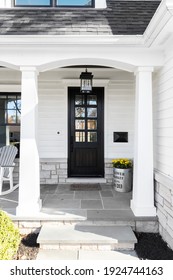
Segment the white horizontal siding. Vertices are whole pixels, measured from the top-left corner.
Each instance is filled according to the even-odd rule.
[[[39,82],[39,150],[40,158],[66,158],[67,156],[66,152],[67,152],[66,144],[67,142],[67,94],[65,88],[59,83],[53,81],[49,82],[50,81]]]
[[[111,81],[106,91],[106,117],[105,134],[106,142],[105,153],[106,153],[105,157],[110,159],[120,157],[128,157],[133,158],[134,136],[134,122],[135,100],[135,87],[134,76],[131,74],[127,75],[127,73],[122,73],[121,80],[117,80]],[[113,143],[113,132],[128,132],[128,143]]]
[[[122,157],[133,157],[134,123],[134,75],[126,72],[116,72],[115,78],[111,78],[109,83],[105,90],[105,158]],[[43,74],[39,80],[39,148],[40,158],[67,158],[68,133],[67,132],[68,118],[67,103],[67,88],[61,82],[61,73],[56,74],[56,72],[48,72]],[[127,131],[129,134],[129,143],[113,143],[113,131]],[[56,133],[60,131],[60,135]]]
[[[161,172],[167,174],[165,175],[173,176],[173,58],[170,58],[167,62],[166,60],[164,67],[155,75],[154,80],[154,97],[153,101],[154,113],[154,152],[155,150],[154,158],[154,162],[155,168]]]

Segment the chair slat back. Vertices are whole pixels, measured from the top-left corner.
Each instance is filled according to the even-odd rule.
[[[14,162],[14,160],[17,154],[18,150],[15,146],[9,145],[10,146],[5,146],[1,148],[0,149],[0,166],[5,167],[12,166]],[[7,172],[8,170],[6,168],[4,176],[5,176],[9,175],[7,173],[9,172]]]
[[[15,146],[9,145],[10,146],[5,146],[0,149],[0,166],[12,166],[12,165],[17,154],[18,150]]]

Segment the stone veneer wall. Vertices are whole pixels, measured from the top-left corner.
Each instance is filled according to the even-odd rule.
[[[110,159],[105,159],[105,175],[106,183],[111,184],[113,183],[113,167]]]
[[[14,184],[17,184],[19,181],[19,159],[17,159],[19,158],[15,159],[15,165],[13,173],[13,178]]]
[[[157,212],[159,223],[159,231],[163,238],[168,244],[171,248],[172,250],[173,248],[173,178],[158,172],[155,172],[155,203],[157,208]]]
[[[65,160],[45,160],[47,161],[41,160],[40,163],[40,180],[41,184],[52,184],[65,183],[67,178],[67,160],[63,159]]]
[[[54,160],[50,159],[51,160],[42,160],[41,158],[40,163],[40,183],[43,184],[51,184],[66,183],[67,177],[68,179],[67,172],[67,161],[66,159],[62,159],[58,160],[59,159]],[[106,159],[105,162],[105,175],[106,183],[111,184],[112,184],[113,180],[113,170],[111,161]],[[13,175],[14,177],[14,183],[18,183],[19,179],[19,159],[14,160],[16,164],[15,166]]]

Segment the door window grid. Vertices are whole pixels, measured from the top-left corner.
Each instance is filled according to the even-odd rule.
[[[75,142],[89,142],[87,143],[97,142],[97,96],[95,95],[78,95],[80,94],[76,95],[75,96]]]

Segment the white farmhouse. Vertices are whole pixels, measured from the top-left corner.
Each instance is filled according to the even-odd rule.
[[[160,232],[173,249],[173,62],[173,1],[169,0],[155,1],[135,0],[131,1],[117,0],[68,1],[62,0],[2,0],[0,4],[0,147],[15,142],[20,149],[19,160],[19,204],[17,210],[17,216],[27,217],[39,212],[41,206],[40,191],[40,183],[48,185],[62,183],[67,183],[76,178],[97,178],[102,182],[111,183],[113,178],[112,159],[122,157],[130,158],[134,160],[131,209],[136,217],[153,217],[158,216]],[[80,90],[80,74],[86,70],[93,75],[93,89],[91,94],[82,94]],[[116,142],[116,135],[123,135],[122,141]]]

